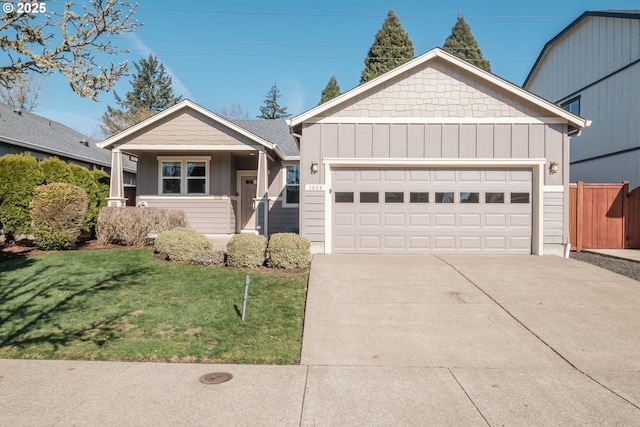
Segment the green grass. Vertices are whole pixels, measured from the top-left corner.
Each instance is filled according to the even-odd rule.
[[[276,271],[246,271],[175,264],[153,258],[151,249],[133,250],[100,250],[64,252],[0,262],[0,358],[66,359],[264,364],[294,364],[299,362],[308,271],[300,273]],[[246,273],[251,279],[245,322],[240,319]]]

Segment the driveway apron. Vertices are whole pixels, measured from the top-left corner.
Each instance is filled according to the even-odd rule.
[[[520,256],[398,255],[320,255],[313,258],[308,294],[301,361],[308,369],[301,425],[410,425],[640,425],[640,309],[640,283],[578,261],[554,257]]]

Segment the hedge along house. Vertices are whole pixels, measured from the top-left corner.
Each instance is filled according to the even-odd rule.
[[[284,120],[256,120],[230,121],[190,101],[185,100],[102,142],[98,146],[112,150],[112,169],[121,171],[121,152],[136,157],[138,162],[138,190],[136,198],[137,205],[183,210],[192,228],[204,235],[226,235],[243,232],[258,233],[266,236],[276,232],[298,230],[299,152]],[[112,177],[108,205],[123,206],[125,202],[120,171]]]
[[[317,253],[456,253],[563,254],[568,238],[568,196],[569,134],[588,125],[587,121],[437,48],[389,72],[290,120],[289,124],[300,148],[301,191],[300,198],[300,233],[312,241],[312,250]]]

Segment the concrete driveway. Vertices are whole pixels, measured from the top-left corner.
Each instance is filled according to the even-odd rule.
[[[412,414],[411,420],[400,420],[400,424],[579,425],[640,425],[640,283],[580,262],[553,257],[517,256],[415,255],[389,256],[342,255],[315,257],[311,269],[301,364],[309,366],[303,420],[308,424],[335,425],[348,420],[363,425],[380,425],[398,422],[397,414]],[[326,407],[344,409],[327,413]]]

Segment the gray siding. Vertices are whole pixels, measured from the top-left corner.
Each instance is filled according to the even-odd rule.
[[[205,234],[230,234],[235,232],[235,219],[233,201],[229,198],[195,197],[174,197],[152,196],[143,194],[138,196],[137,201],[145,200],[152,207],[181,210],[185,212],[190,227],[195,229],[198,233]]]
[[[580,95],[580,115],[592,121],[592,125],[582,130],[581,134],[572,138],[571,162],[575,162],[640,146],[640,108],[637,101],[637,95],[640,91],[640,63],[631,64],[640,59],[640,20],[609,17],[587,16],[549,47],[530,77],[525,88],[551,101],[560,104]],[[571,165],[571,182],[582,180],[588,182],[614,182],[629,181],[632,188],[640,185],[640,174],[637,169],[640,150],[621,155]]]
[[[544,207],[543,208],[544,229],[543,234],[543,244],[561,244],[566,243],[564,240],[564,225],[565,221],[564,204],[564,193],[560,192],[545,192],[543,198]]]

